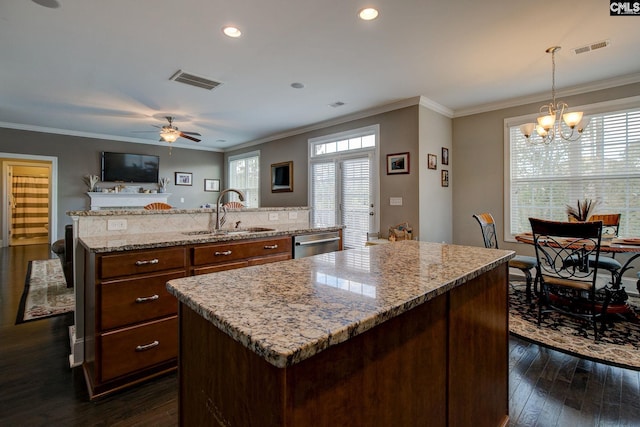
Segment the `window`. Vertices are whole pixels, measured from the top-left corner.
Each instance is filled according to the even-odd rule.
[[[242,191],[245,195],[245,201],[242,203],[248,208],[259,208],[259,187],[260,183],[259,176],[260,151],[250,152],[228,157],[228,176],[229,188],[233,188]],[[239,201],[238,195],[234,193],[228,193],[228,201]]]
[[[378,230],[378,210],[376,201],[378,197],[378,176],[377,172],[378,156],[376,141],[378,137],[378,125],[310,140],[309,180],[310,184],[309,203],[312,210],[311,222],[314,227],[323,227],[337,225],[345,225],[343,232],[343,247],[348,248],[363,247],[367,240],[367,234]]]
[[[507,124],[508,142],[505,170],[508,174],[505,196],[506,218],[510,218],[510,223],[505,225],[505,237],[530,230],[529,217],[535,217],[563,221],[567,220],[566,206],[577,206],[577,200],[591,199],[598,202],[594,212],[622,214],[619,235],[624,236],[640,236],[640,106],[631,109],[589,114],[591,122],[580,140],[573,142],[559,141],[548,144],[532,145],[525,140],[515,122]]]

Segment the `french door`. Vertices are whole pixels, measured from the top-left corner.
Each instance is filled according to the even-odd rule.
[[[345,249],[363,247],[367,240],[368,233],[377,232],[377,208],[375,200],[376,188],[374,161],[374,153],[370,152],[349,156],[337,156],[330,159],[315,160],[311,162],[310,190],[312,214],[312,223],[314,227],[322,227],[338,225],[345,225],[343,232],[343,245]]]

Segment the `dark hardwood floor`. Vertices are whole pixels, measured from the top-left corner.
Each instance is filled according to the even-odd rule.
[[[68,367],[69,344],[68,326],[74,324],[72,314],[15,325],[17,309],[23,289],[28,260],[52,258],[47,245],[0,248],[0,426],[177,426],[177,375],[173,374],[154,380],[95,402],[89,401],[81,369]],[[640,426],[640,373],[583,360],[511,337],[510,342],[510,426]]]

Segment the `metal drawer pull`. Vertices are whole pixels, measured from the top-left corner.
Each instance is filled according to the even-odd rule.
[[[156,294],[148,297],[140,297],[136,298],[135,302],[138,303],[142,303],[157,300],[159,299],[159,295]]]
[[[139,352],[148,350],[159,345],[159,341],[156,340],[152,342],[152,343],[144,345],[140,345],[136,346],[135,350]]]
[[[276,244],[272,245],[266,245],[265,244],[264,249],[277,249],[278,247],[278,245]]]
[[[214,252],[215,257],[216,256],[223,255],[227,256],[232,254],[232,251],[230,250],[226,250],[228,251],[218,252],[219,251]]]
[[[141,266],[139,265],[154,264],[158,264],[160,260],[156,259],[151,259],[153,260],[139,260],[135,262],[135,265]]]

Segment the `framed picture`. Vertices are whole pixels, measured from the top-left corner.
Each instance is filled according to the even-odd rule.
[[[204,179],[204,191],[209,192],[219,192],[220,190],[220,180],[218,179]]]
[[[428,154],[428,169],[431,169],[436,170],[437,168],[437,156],[434,154]]]
[[[449,185],[449,183],[448,170],[442,170],[441,173],[441,186],[444,187],[448,187]]]
[[[180,186],[192,186],[192,173],[182,172],[175,172],[175,185]]]
[[[289,161],[287,162],[277,163],[271,165],[271,190],[273,193],[278,192],[293,192],[293,161]]]
[[[396,153],[387,155],[387,174],[409,174],[409,152],[404,153]]]
[[[442,147],[441,160],[442,164],[444,165],[448,165],[449,163],[449,152],[448,148]]]

